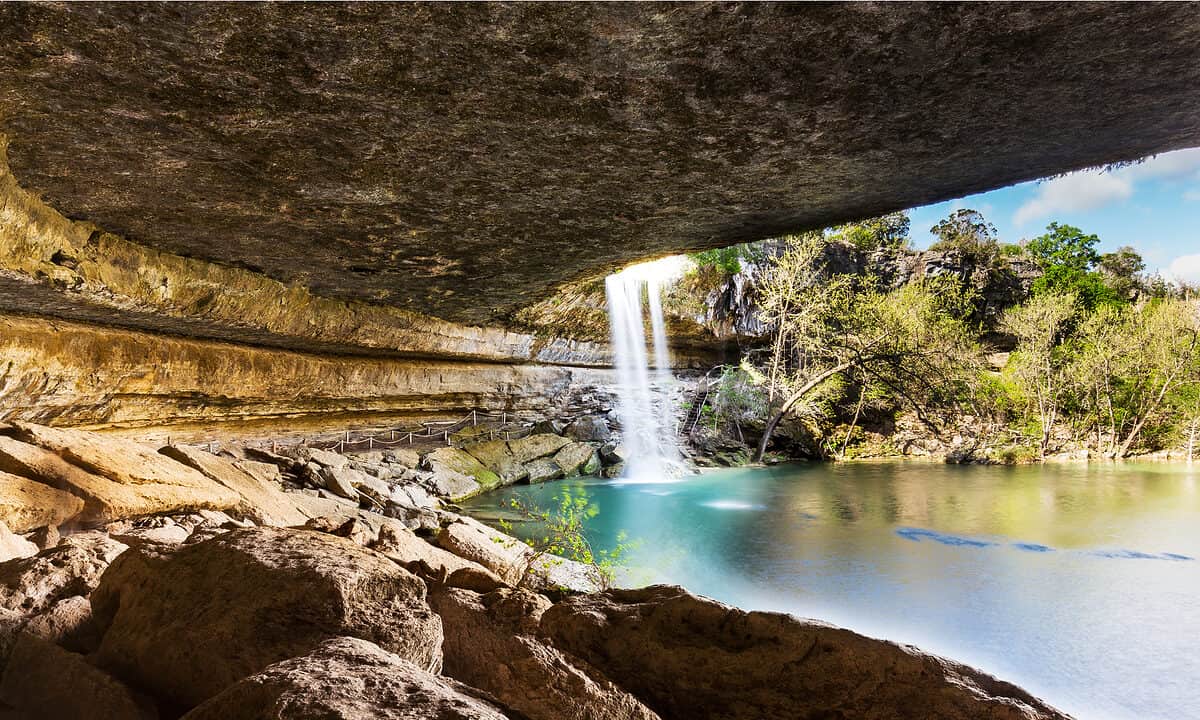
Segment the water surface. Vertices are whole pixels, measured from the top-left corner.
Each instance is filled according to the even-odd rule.
[[[1177,465],[1052,465],[1014,468],[883,462],[799,465],[720,471],[671,483],[627,483],[589,479],[508,488],[470,502],[467,510],[490,520],[515,496],[548,507],[563,490],[585,491],[600,510],[588,525],[594,544],[610,547],[621,529],[640,542],[628,559],[630,583],[671,582],[743,608],[777,610],[833,622],[867,634],[908,643],[963,661],[1018,684],[1084,720],[1200,719],[1200,470]]]

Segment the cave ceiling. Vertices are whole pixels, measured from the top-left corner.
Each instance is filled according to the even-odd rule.
[[[1121,161],[1200,143],[1200,4],[420,4],[96,4],[0,4],[0,123],[13,173],[22,186],[68,217],[87,221],[157,250],[253,270],[328,298],[365,301],[468,323],[497,324],[567,283],[643,258],[752,240],[905,208],[1078,168]]]

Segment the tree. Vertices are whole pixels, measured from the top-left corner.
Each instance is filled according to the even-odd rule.
[[[1133,299],[1141,284],[1139,276],[1145,270],[1145,263],[1142,257],[1133,247],[1123,246],[1113,252],[1101,255],[1098,261],[1099,270],[1107,285],[1122,299],[1127,301]]]
[[[825,273],[821,263],[825,237],[811,234],[795,237],[770,271],[760,290],[765,319],[772,328],[773,341],[768,380],[773,412],[769,417],[756,455],[760,461],[778,424],[821,388],[838,378],[878,383],[912,406],[923,419],[926,400],[955,386],[955,370],[975,353],[968,330],[956,312],[947,312],[946,303],[955,296],[956,285],[940,281],[912,283],[890,293],[880,292],[866,280]]]
[[[1068,350],[1059,343],[1077,314],[1077,300],[1074,295],[1046,292],[1032,298],[1023,305],[1012,308],[1006,312],[1001,321],[1002,328],[1017,339],[1017,345],[1009,361],[1009,369],[1016,383],[1030,400],[1037,414],[1040,431],[1038,441],[1039,457],[1044,459],[1051,444],[1069,381],[1068,364],[1069,359]]]
[[[1119,376],[1123,406],[1128,415],[1128,424],[1116,452],[1117,457],[1126,457],[1139,435],[1164,407],[1171,394],[1192,381],[1200,334],[1195,309],[1190,303],[1176,300],[1151,302],[1131,315],[1131,321],[1125,325],[1130,347]]]
[[[830,234],[831,239],[843,241],[863,251],[868,252],[884,248],[895,248],[904,247],[908,244],[910,229],[910,221],[906,212],[901,211],[852,223],[848,223],[832,228]]]
[[[946,218],[940,221],[929,231],[939,238],[930,246],[930,250],[952,250],[960,252],[966,260],[979,264],[990,264],[999,257],[1000,253],[996,228],[977,210],[963,208],[954,211]]]
[[[1102,304],[1118,304],[1123,301],[1120,295],[1106,283],[1103,275],[1095,270],[1100,261],[1100,255],[1095,248],[1099,241],[1098,236],[1085,234],[1080,229],[1073,226],[1052,222],[1046,227],[1047,232],[1030,241],[1025,248],[1041,269],[1042,275],[1035,280],[1032,287],[1032,294],[1072,294],[1085,310],[1091,310]]]

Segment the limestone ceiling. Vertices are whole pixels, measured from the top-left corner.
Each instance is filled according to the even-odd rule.
[[[1200,143],[1200,4],[681,4],[355,4],[0,4],[0,131],[9,136],[9,163],[22,185],[71,218],[85,219],[155,249],[251,269],[331,298],[363,300],[473,323],[497,323],[565,283],[644,257],[749,240],[934,201],[1045,175]]]

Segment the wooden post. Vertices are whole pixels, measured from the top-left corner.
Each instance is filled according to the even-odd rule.
[[[477,418],[477,413],[475,409],[472,409],[471,414],[472,426],[477,426],[478,423]]]
[[[374,448],[373,447],[373,437],[369,436],[368,439],[368,446],[369,450]]]
[[[413,433],[410,431],[408,434],[408,442],[410,445],[413,444]]]

